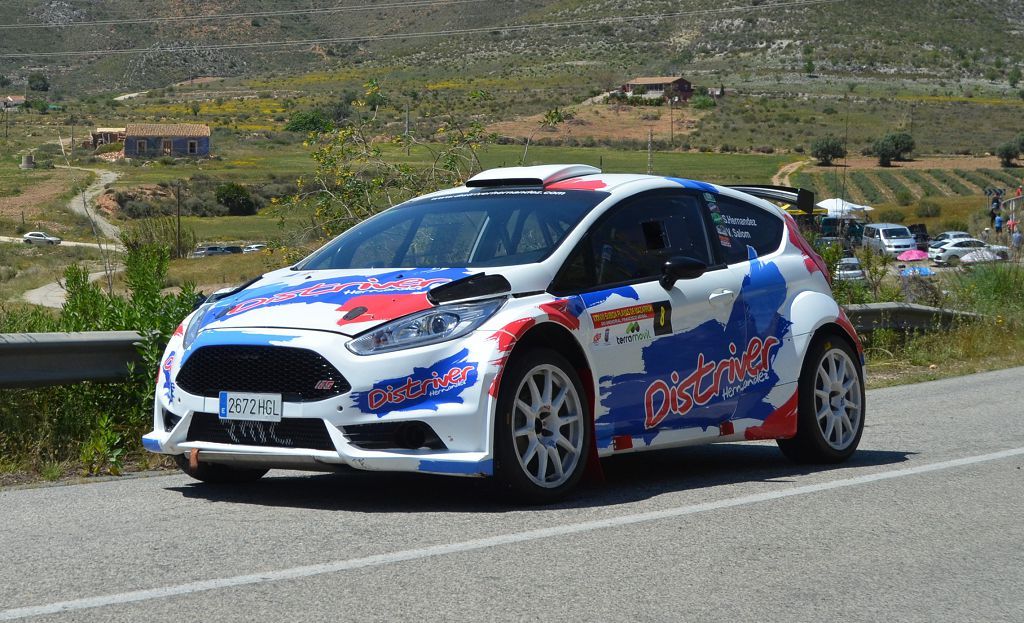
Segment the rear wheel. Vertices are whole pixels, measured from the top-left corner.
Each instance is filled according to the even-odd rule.
[[[844,461],[856,450],[862,435],[864,425],[865,397],[861,367],[857,363],[857,355],[846,341],[836,336],[826,335],[813,343],[806,356],[798,385],[798,427],[796,437],[778,440],[779,447],[788,458],[803,463],[836,463]]]
[[[498,398],[495,432],[495,475],[499,485],[520,500],[529,503],[550,503],[564,496],[579,483],[586,465],[586,453],[590,446],[589,410],[578,375],[570,363],[557,352],[547,349],[538,349],[513,359],[505,369]]]
[[[224,483],[243,483],[256,481],[267,473],[270,469],[250,468],[238,468],[216,463],[198,463],[195,469],[190,466],[188,454],[174,455],[174,460],[182,471],[193,478],[204,482],[213,484]]]
[[[960,257],[955,255],[951,255],[947,260],[947,263],[951,266],[957,266],[960,262]]]

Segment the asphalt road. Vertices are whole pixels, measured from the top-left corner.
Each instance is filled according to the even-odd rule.
[[[615,458],[605,462],[606,483],[589,485],[569,503],[542,509],[516,509],[488,496],[478,481],[384,474],[297,475],[279,471],[255,485],[232,488],[205,487],[177,474],[77,485],[0,491],[0,620],[25,617],[35,621],[556,620],[735,621],[1024,621],[1024,438],[1020,388],[1024,367],[1005,371],[869,392],[867,425],[860,451],[849,464],[830,468],[801,468],[785,461],[772,443],[732,444]]]

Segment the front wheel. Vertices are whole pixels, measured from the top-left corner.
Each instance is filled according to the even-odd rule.
[[[495,432],[495,476],[499,485],[521,501],[529,503],[550,503],[564,496],[578,484],[586,467],[586,454],[591,444],[590,413],[579,378],[572,365],[560,353],[547,349],[537,349],[512,359],[504,371],[498,398]]]
[[[857,363],[857,355],[846,341],[834,335],[826,335],[813,342],[806,356],[798,385],[798,427],[796,437],[778,440],[778,444],[783,453],[792,460],[803,463],[840,463],[851,456],[859,444],[864,426],[865,398],[862,370]]]
[[[200,462],[194,470],[190,465],[188,454],[174,455],[175,462],[182,471],[193,478],[209,484],[234,484],[252,482],[261,479],[269,470],[257,468],[238,468],[221,464]]]

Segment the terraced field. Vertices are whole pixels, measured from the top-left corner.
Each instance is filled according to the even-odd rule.
[[[874,205],[896,203],[901,196],[908,194],[913,199],[924,197],[976,197],[989,194],[996,189],[1011,194],[1022,181],[1012,170],[980,169],[928,169],[848,170],[837,167],[827,171],[812,170],[800,172],[792,176],[792,182],[796,185],[812,189],[820,197],[831,197],[842,196],[855,203]]]

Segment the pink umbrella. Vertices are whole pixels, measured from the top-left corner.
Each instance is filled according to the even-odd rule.
[[[924,251],[917,249],[905,251],[897,256],[897,259],[901,261],[914,261],[923,260],[928,258],[928,253]]]

